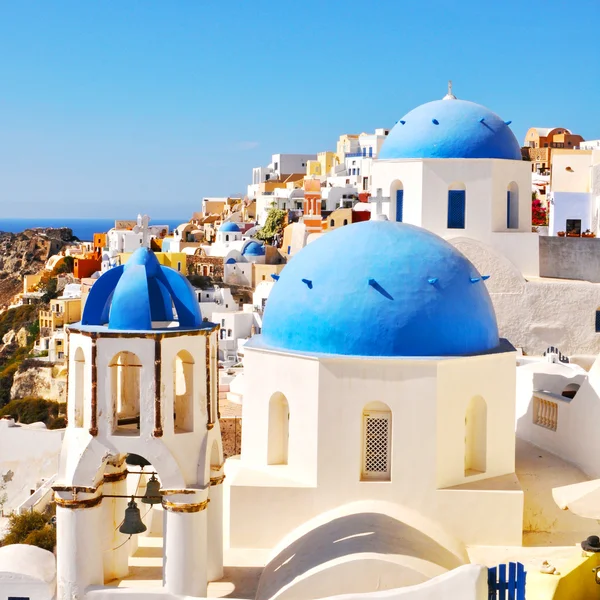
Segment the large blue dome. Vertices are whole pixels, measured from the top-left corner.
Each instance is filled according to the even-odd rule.
[[[113,330],[147,331],[154,328],[153,324],[161,323],[158,327],[166,327],[165,323],[178,322],[179,328],[192,329],[201,328],[202,321],[199,305],[192,286],[185,277],[173,269],[161,266],[153,252],[145,248],[138,248],[125,265],[112,268],[103,274],[93,285],[86,301],[81,321],[82,325],[97,326],[106,326]]]
[[[510,127],[500,117],[483,106],[472,102],[455,99],[444,99],[424,104],[414,109],[404,116],[391,130],[378,155],[378,159],[397,159],[456,158],[521,160],[520,146]]]
[[[433,233],[412,225],[385,221],[367,221],[346,226],[325,234],[301,250],[283,270],[268,299],[263,320],[262,345],[290,351],[360,356],[452,356],[486,352],[499,345],[498,330],[493,306],[485,285],[475,267],[453,246]]]

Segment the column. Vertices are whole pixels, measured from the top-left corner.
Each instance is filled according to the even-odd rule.
[[[119,532],[119,528],[123,520],[128,502],[128,498],[105,498],[102,504],[103,516],[104,538],[103,566],[105,582],[126,577],[129,573],[129,558],[134,547],[131,540],[126,543],[128,536]],[[104,476],[103,495],[116,495],[127,496],[127,467],[125,462],[125,454],[120,459],[112,464],[107,464]]]
[[[102,552],[102,518],[101,493],[91,488],[78,488],[63,486],[55,491],[57,531],[57,580],[58,584],[57,599],[83,600],[87,588],[91,585],[100,585],[104,584]]]
[[[171,594],[206,597],[207,591],[207,521],[208,489],[204,490],[185,490],[192,493],[170,493],[165,489],[163,500],[164,520],[163,583],[165,590]]]
[[[211,477],[211,486],[209,489],[209,503],[207,511],[208,528],[207,563],[207,573],[208,581],[217,581],[223,577],[223,485],[224,475],[221,474]]]

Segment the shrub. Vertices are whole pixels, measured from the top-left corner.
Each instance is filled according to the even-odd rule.
[[[33,398],[23,398],[25,399],[12,400],[0,410],[0,417],[7,416],[12,416],[16,420],[24,424],[28,424],[38,422],[44,422],[49,429],[53,429],[60,428],[63,421],[60,413],[64,412],[64,406],[56,402],[48,400]]]
[[[56,532],[54,527],[49,523],[52,516],[51,510],[48,510],[43,513],[33,511],[20,514],[13,514],[9,516],[9,521],[6,535],[1,541],[0,545],[4,546],[12,544],[25,544],[34,545],[52,552],[56,544]]]

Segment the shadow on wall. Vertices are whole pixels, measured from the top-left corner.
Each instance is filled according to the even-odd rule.
[[[459,567],[462,563],[458,557],[429,536],[415,528],[386,515],[378,513],[358,513],[337,518],[312,530],[293,542],[265,567],[256,596],[258,600],[266,600],[275,596],[285,587],[306,575],[309,571],[332,561],[343,561],[352,555],[386,555],[390,557],[410,557],[404,561],[390,561],[389,570],[406,569],[419,570],[418,566],[428,563],[437,567],[436,574]],[[347,573],[350,580],[345,581],[344,588],[357,590],[364,586],[353,580],[355,575],[361,582],[363,580],[360,563]],[[319,590],[315,590],[315,598],[320,596]],[[415,582],[407,581],[406,586]],[[421,580],[429,579],[426,575]]]

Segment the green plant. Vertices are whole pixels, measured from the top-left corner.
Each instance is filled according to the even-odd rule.
[[[273,207],[268,212],[264,226],[256,233],[255,237],[260,240],[271,243],[276,234],[280,233],[283,227],[286,215],[286,211]]]
[[[28,424],[36,422],[44,422],[49,429],[57,429],[64,425],[64,419],[61,415],[65,406],[53,401],[35,398],[24,398],[11,401],[0,410],[0,417],[9,416],[24,424]]]
[[[6,536],[1,540],[0,545],[5,546],[12,544],[25,544],[34,545],[52,552],[56,544],[56,533],[55,529],[51,523],[52,514],[52,510],[50,509],[41,513],[33,511],[20,514],[13,514],[9,516],[9,521]]]

